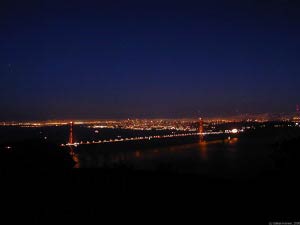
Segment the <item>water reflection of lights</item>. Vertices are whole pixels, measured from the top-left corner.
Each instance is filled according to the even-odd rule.
[[[236,144],[238,142],[238,138],[231,138],[228,143],[231,144]]]
[[[135,157],[138,158],[140,158],[141,154],[141,152],[140,151],[136,151],[135,153]]]
[[[79,159],[77,155],[71,145],[70,148],[69,153],[72,158],[74,162],[75,163],[74,168],[79,168],[80,166]]]
[[[207,160],[208,156],[207,155],[207,142],[203,140],[200,140],[199,144],[200,150],[200,154],[202,159]]]
[[[236,144],[238,142],[238,138],[237,137],[233,138],[229,136],[228,138],[223,140],[224,143],[227,144]]]

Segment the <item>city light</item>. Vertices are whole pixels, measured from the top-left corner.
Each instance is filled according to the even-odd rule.
[[[238,129],[232,129],[231,133],[235,134],[238,133]]]

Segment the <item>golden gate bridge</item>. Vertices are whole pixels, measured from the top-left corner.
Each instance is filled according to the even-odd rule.
[[[69,142],[60,146],[74,146],[85,145],[98,144],[109,143],[128,142],[145,140],[162,139],[175,138],[182,137],[195,136],[199,136],[200,138],[200,142],[204,142],[204,137],[208,135],[218,135],[226,133],[225,131],[215,132],[204,132],[204,122],[202,118],[200,118],[199,121],[199,131],[197,132],[192,132],[176,134],[157,135],[143,136],[135,137],[119,138],[103,140],[93,141],[84,141],[76,142],[74,141],[73,132],[74,123],[70,121]],[[242,132],[242,130],[234,129],[228,132],[234,134],[241,132]]]

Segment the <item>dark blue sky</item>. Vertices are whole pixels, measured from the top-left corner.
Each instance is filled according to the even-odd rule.
[[[237,1],[152,1],[60,1],[9,1],[0,3],[0,101],[1,105],[0,120],[19,120],[85,118],[182,117],[234,115],[244,113],[271,112],[290,112],[295,110],[296,103],[300,102],[300,5],[294,1],[285,0]]]

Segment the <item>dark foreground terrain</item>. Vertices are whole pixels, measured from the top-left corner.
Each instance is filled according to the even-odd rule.
[[[176,221],[188,225],[192,221],[203,224],[268,224],[268,222],[291,222],[300,221],[299,206],[300,187],[298,183],[299,178],[300,156],[299,152],[300,138],[294,138],[287,141],[274,144],[274,150],[271,156],[276,165],[273,171],[262,173],[253,178],[224,179],[196,174],[178,174],[167,170],[141,171],[121,165],[117,167],[88,170],[77,170],[71,169],[74,165],[71,155],[52,144],[25,142],[15,146],[15,150],[8,149],[1,152],[1,169],[2,203],[12,223],[17,218],[24,222],[29,220],[31,224],[54,224],[59,223],[72,224],[77,221],[83,224],[102,224],[106,218],[113,222],[117,220],[128,221],[142,224],[146,222],[157,223],[170,223]]]

